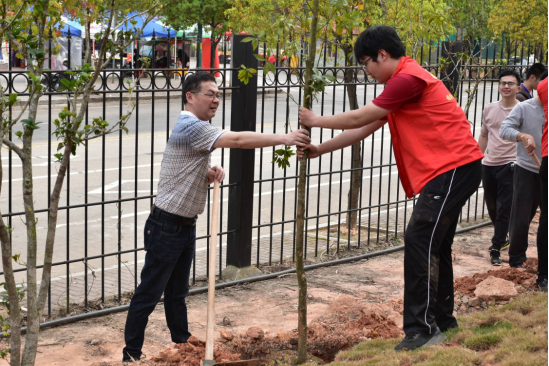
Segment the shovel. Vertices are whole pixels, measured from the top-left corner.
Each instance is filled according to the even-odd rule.
[[[214,356],[214,327],[215,309],[214,305],[215,295],[215,276],[217,241],[217,236],[219,205],[219,183],[216,179],[214,182],[213,203],[212,212],[211,227],[210,231],[211,235],[209,256],[208,277],[208,293],[207,316],[207,326],[205,352],[205,361],[203,362],[203,366],[259,366],[259,360],[249,360],[215,363]]]
[[[531,155],[531,156],[534,161],[539,169],[540,169],[541,165],[541,163],[539,159],[535,153],[535,151],[533,155]],[[525,146],[528,145],[528,141],[526,137],[524,136],[523,135],[522,140]]]
[[[205,359],[203,366],[210,366],[215,365],[213,350],[214,340],[214,325],[215,309],[214,305],[215,295],[215,274],[216,264],[217,234],[218,222],[219,200],[219,183],[216,179],[214,182],[213,203],[211,223],[210,249],[209,254],[208,279],[208,292],[207,315],[207,331],[206,336]]]

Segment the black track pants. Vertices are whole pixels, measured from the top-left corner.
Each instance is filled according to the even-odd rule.
[[[411,217],[405,236],[404,277],[405,281],[404,294],[404,321],[403,326],[405,334],[424,333],[429,334],[435,330],[437,325],[443,330],[457,325],[453,312],[454,305],[453,274],[451,248],[461,209],[472,194],[478,189],[482,174],[481,160],[478,160],[442,174],[429,181],[422,190]]]

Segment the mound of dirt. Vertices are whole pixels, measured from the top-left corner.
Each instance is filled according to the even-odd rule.
[[[536,258],[530,258],[523,264],[523,268],[518,269],[516,268],[506,267],[495,270],[491,270],[485,273],[477,273],[472,276],[467,276],[456,279],[454,286],[455,292],[466,295],[473,295],[478,284],[491,276],[510,281],[525,288],[534,288],[535,284],[535,279],[537,276],[537,270],[538,262]]]
[[[181,365],[198,366],[202,365],[205,357],[205,342],[201,341],[192,335],[188,340],[188,342],[183,344],[178,344],[164,350],[157,356],[152,357],[153,361],[168,365]],[[229,353],[218,347],[214,347],[214,358],[216,362],[227,362],[240,360],[241,356],[238,354]]]
[[[308,349],[309,353],[325,362],[329,362],[333,360],[338,352],[352,347],[360,342],[370,339],[399,337],[403,334],[401,329],[397,326],[393,320],[382,314],[367,311],[359,302],[346,296],[342,296],[333,303],[325,315],[311,323],[308,328]],[[262,363],[269,362],[281,351],[297,350],[298,336],[297,331],[272,335],[266,334],[261,328],[251,327],[245,333],[235,334],[229,331],[223,331],[215,349],[214,356],[216,362],[222,362],[252,359],[260,359]],[[205,350],[203,342],[191,336],[189,343],[174,346],[163,351],[152,359],[156,362],[168,364],[201,365],[204,359]]]
[[[324,362],[332,362],[337,353],[350,348],[363,341],[380,338],[384,339],[402,337],[404,332],[394,321],[395,316],[401,317],[403,304],[401,298],[382,303],[373,303],[365,304],[350,296],[341,296],[332,302],[324,315],[310,323],[308,329],[308,353]],[[216,362],[259,359],[261,364],[267,364],[280,358],[280,355],[297,351],[298,335],[297,330],[273,335],[258,327],[251,327],[245,332],[237,334],[225,329],[220,330],[221,337],[217,339],[214,354]],[[513,282],[520,293],[534,287],[537,270],[537,259],[533,258],[526,261],[522,269],[503,268],[460,278],[455,281],[456,303],[456,310],[463,312],[476,309],[483,305],[479,299],[475,297],[474,292],[478,284],[491,276]],[[174,346],[163,351],[152,359],[156,362],[169,365],[178,364],[193,366],[201,366],[205,355],[204,343],[192,336],[188,343]]]

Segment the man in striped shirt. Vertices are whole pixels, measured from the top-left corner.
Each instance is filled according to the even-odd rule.
[[[243,148],[248,149],[280,145],[293,146],[304,146],[310,143],[307,131],[303,129],[287,134],[264,134],[252,132],[234,132],[222,130],[207,122],[215,116],[221,97],[213,75],[209,73],[200,72],[186,77],[183,87],[183,100],[185,107],[172,131],[164,155],[161,167],[157,198],[145,225],[144,238],[146,254],[144,266],[141,273],[141,281],[131,301],[125,328],[125,340],[126,346],[123,350],[123,363],[141,359],[144,334],[148,319],[163,293],[166,318],[172,341],[176,343],[186,343],[191,334],[188,329],[187,312],[185,298],[189,291],[189,282],[190,270],[195,250],[195,223],[198,215],[204,211],[208,185],[215,180],[222,181],[224,177],[224,169],[219,166],[210,167],[210,155],[215,148]]]

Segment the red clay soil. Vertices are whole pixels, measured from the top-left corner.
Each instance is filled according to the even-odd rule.
[[[365,312],[363,306],[358,302],[347,296],[342,296],[331,305],[328,313],[311,323],[308,328],[308,353],[326,362],[332,361],[338,352],[352,347],[360,342],[370,339],[399,337],[403,335],[402,330],[390,319],[383,315],[371,312]],[[272,354],[279,354],[279,351],[297,350],[297,332],[281,333],[271,336],[265,336],[263,330],[257,327],[251,327],[244,333],[235,335],[230,332],[224,332],[215,349],[214,357],[216,362],[235,361],[241,359],[260,359],[262,364],[269,363]],[[175,364],[198,366],[202,364],[204,357],[204,343],[193,337],[189,341],[191,345],[179,345],[162,351],[159,356],[152,358],[157,362],[170,365]]]
[[[348,296],[341,296],[330,305],[326,314],[312,322],[308,328],[308,353],[325,362],[332,362],[337,353],[350,348],[361,342],[371,339],[380,339],[394,338],[403,336],[402,330],[392,319],[369,309],[355,299]],[[267,364],[275,359],[284,351],[295,351],[297,347],[297,331],[282,333],[267,337],[261,328],[251,327],[244,333],[234,334],[230,331],[221,332],[221,336],[216,342],[214,357],[216,362],[227,362],[240,360],[259,359],[261,364]],[[461,295],[473,295],[477,285],[490,276],[501,278],[515,283],[523,292],[534,288],[537,269],[537,258],[531,258],[526,261],[521,269],[506,267],[456,279],[455,283],[456,299]],[[163,351],[151,359],[159,364],[199,366],[203,363],[205,351],[203,342],[192,336],[188,344],[178,345]],[[402,300],[392,304],[395,311],[402,313]]]
[[[308,293],[309,345],[310,357],[321,363],[331,360],[338,351],[349,348],[364,340],[379,338],[402,338],[403,252],[397,252],[388,255],[332,267],[319,268],[308,272]],[[288,363],[296,358],[297,338],[297,283],[295,275],[283,275],[274,280],[236,286],[219,291],[216,297],[215,362],[259,358],[262,364],[273,365],[275,360]],[[121,366],[126,313],[117,313],[108,316],[90,319],[44,330],[41,334],[36,364],[42,366]],[[491,276],[513,281],[518,294],[535,288],[537,260],[531,258],[521,270],[508,268],[508,252],[502,253],[503,266],[497,270],[491,265],[488,251],[493,233],[493,227],[484,227],[457,236],[453,246],[455,285],[456,290],[455,309],[457,316],[479,310],[490,305],[475,296],[474,291],[478,283]],[[195,335],[187,344],[172,346],[161,303],[151,315],[146,333],[146,340],[143,351],[149,356],[135,365],[202,365],[205,352],[203,340],[206,334],[205,313],[207,302],[206,293],[187,298],[191,333]],[[527,257],[537,258],[536,237],[537,225],[531,227]],[[0,359],[0,366],[9,365],[6,361]],[[0,348],[8,346],[0,342]]]
[[[170,348],[168,348],[163,351],[157,356],[152,357],[152,360],[156,362],[168,365],[202,365],[205,355],[205,342],[201,341],[192,335],[185,344],[177,344]],[[216,362],[221,362],[236,361],[241,359],[241,355],[229,353],[217,347],[214,350],[214,357]]]
[[[507,280],[521,286],[525,289],[533,289],[535,286],[535,280],[537,277],[537,270],[538,262],[537,258],[530,258],[523,263],[523,268],[517,269],[518,268],[505,267],[495,270],[491,270],[485,273],[477,273],[472,276],[467,276],[456,279],[454,286],[455,292],[468,295],[473,295],[477,285],[490,276]]]

